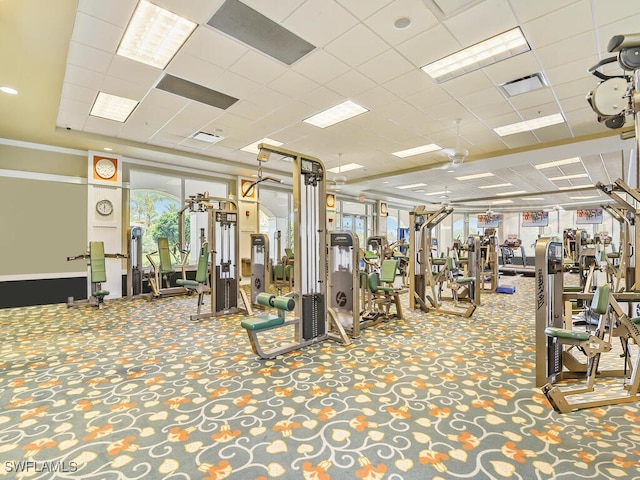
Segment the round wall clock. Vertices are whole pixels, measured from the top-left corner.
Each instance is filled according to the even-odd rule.
[[[102,199],[104,200],[99,200],[96,204],[96,210],[100,215],[105,216],[111,215],[113,212],[113,205],[111,201],[107,199]]]
[[[96,162],[94,167],[96,175],[100,178],[107,180],[112,179],[116,173],[117,169],[116,165],[115,160],[110,159],[106,158],[101,158]]]

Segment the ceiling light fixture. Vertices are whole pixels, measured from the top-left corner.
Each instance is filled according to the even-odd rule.
[[[446,81],[528,51],[530,47],[520,28],[516,27],[508,31],[488,39],[424,66],[420,68],[439,83]]]
[[[424,183],[415,183],[413,184],[412,184],[397,186],[395,188],[403,190],[407,189],[411,189],[421,187],[428,185]]]
[[[494,128],[493,130],[501,137],[519,133],[531,131],[545,127],[566,122],[563,116],[561,113],[554,114],[545,116],[516,123]]]
[[[566,159],[558,160],[550,162],[534,165],[537,170],[553,167],[565,165],[569,164],[578,163],[581,161],[580,157],[572,157]]]
[[[435,151],[443,149],[443,148],[435,144],[431,143],[432,144],[428,144],[392,153],[392,155],[402,158]]]
[[[99,92],[97,97],[91,110],[89,115],[125,123],[126,120],[139,103],[137,100],[121,97],[103,92]]]
[[[461,181],[468,180],[476,179],[494,176],[494,174],[490,172],[485,172],[487,173],[482,173],[467,175],[465,176],[455,177],[456,179]]]
[[[498,200],[490,202],[494,205],[503,204],[513,203],[513,200],[507,199],[503,199],[505,200]]]
[[[564,187],[559,187],[559,190],[569,190],[582,189],[595,188],[594,185],[590,184],[585,184],[587,185],[576,185]]]
[[[527,192],[526,190],[516,190],[518,191],[514,191],[497,193],[496,196],[519,195],[518,194],[528,193]]]
[[[480,186],[477,188],[484,189],[490,189],[497,188],[501,187],[512,186],[512,183],[503,183],[499,184],[487,185]]]
[[[263,143],[275,146],[280,146],[284,144],[276,140],[266,137],[253,143],[241,148],[240,150],[244,151],[258,155],[259,152],[258,147],[259,144]]]
[[[201,131],[198,131],[191,136],[191,138],[197,140],[212,144],[216,144],[225,138],[225,137],[220,136]]]
[[[442,191],[439,191],[427,193],[425,193],[425,196],[429,196],[440,195],[448,193],[447,189]]]
[[[364,168],[364,166],[357,163],[350,163],[343,165],[339,168],[337,167],[334,167],[326,170],[329,172],[334,173],[342,173],[357,169]]]
[[[574,179],[581,178],[587,178],[589,174],[585,173],[580,173],[582,174],[576,174],[561,176],[548,178],[548,180],[553,181],[557,181]]]
[[[194,30],[197,24],[153,4],[145,0],[141,0],[136,9],[128,25],[117,51],[119,55],[163,70]]]
[[[19,92],[15,89],[7,86],[1,86],[0,89],[3,93],[12,94],[10,95],[15,95]]]
[[[308,118],[303,121],[320,128],[325,128],[348,119],[369,111],[369,110],[351,101],[348,100],[344,102]]]
[[[586,196],[570,196],[569,198],[572,200],[585,200],[589,199],[600,198],[600,196],[598,195],[588,195]]]

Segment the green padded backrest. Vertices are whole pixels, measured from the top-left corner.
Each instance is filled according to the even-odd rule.
[[[594,313],[601,315],[607,313],[609,303],[610,287],[607,283],[598,287],[595,292],[591,304],[591,308]]]
[[[208,248],[208,242],[204,242],[201,248],[201,251],[198,262],[198,266],[195,279],[199,283],[205,283],[207,278],[208,268],[208,259],[209,255]]]
[[[292,258],[294,255],[293,250],[290,248],[285,248],[285,253],[287,257]]]
[[[160,269],[162,273],[168,272],[172,272],[172,266],[170,250],[169,245],[168,238],[164,237],[160,237],[157,241],[158,246],[158,250],[160,265]]]
[[[378,273],[370,273],[368,277],[368,286],[371,292],[375,293],[378,289],[379,283]]]
[[[380,281],[384,283],[393,283],[395,280],[395,276],[398,264],[398,260],[394,259],[387,259],[382,262],[380,272]]]
[[[602,262],[606,262],[607,260],[607,255],[605,250],[602,250],[600,254],[600,261]]]
[[[447,268],[451,271],[455,271],[457,268],[455,261],[453,258],[454,257],[447,257]]]
[[[366,250],[365,253],[365,259],[373,259],[378,258],[378,256],[377,252],[368,250]]]
[[[106,270],[104,248],[104,243],[100,241],[94,241],[89,244],[91,283],[99,283],[106,282]]]

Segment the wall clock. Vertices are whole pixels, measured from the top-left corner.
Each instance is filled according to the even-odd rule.
[[[113,212],[113,205],[111,201],[107,199],[102,199],[104,200],[99,200],[96,204],[96,210],[100,215],[104,216],[108,216],[112,214]]]
[[[117,160],[108,158],[99,158],[94,164],[94,171],[97,176],[98,177],[105,180],[109,180],[114,179],[117,172]]]

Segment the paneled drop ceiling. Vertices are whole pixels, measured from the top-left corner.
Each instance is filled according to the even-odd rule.
[[[258,169],[255,155],[240,149],[266,136],[283,143],[283,147],[318,157],[330,168],[352,162],[364,167],[346,172],[347,184],[330,187],[350,195],[395,200],[411,205],[446,202],[463,207],[505,209],[596,204],[606,200],[602,193],[581,187],[626,177],[635,143],[600,124],[584,98],[599,82],[587,70],[608,55],[605,47],[612,35],[640,31],[640,2],[632,0],[474,0],[152,0],[155,4],[198,24],[191,36],[163,70],[115,54],[138,1],[43,1],[4,0],[0,20],[3,66],[0,83],[20,90],[17,96],[0,95],[0,138],[96,150],[107,147],[124,156],[230,174],[251,175]],[[428,63],[519,26],[531,50],[439,84],[420,69]],[[255,26],[255,32],[266,29],[280,39],[281,53],[249,45],[254,31],[243,32],[222,14],[234,8],[249,9],[271,26]],[[124,123],[89,115],[99,91],[136,100],[138,105]],[[317,128],[303,120],[348,99],[366,108],[367,112],[327,128]],[[233,100],[219,107],[160,88],[176,77]],[[566,121],[537,130],[500,137],[494,128],[559,112]],[[512,96],[500,85],[539,73],[545,82],[540,89]],[[435,142],[443,149],[401,159],[391,153]],[[286,180],[290,166],[284,162],[269,162],[264,170]],[[448,153],[456,147],[470,152],[462,164],[450,169]],[[542,169],[534,165],[576,157],[576,162]],[[192,138],[200,131],[215,136],[214,143]],[[459,178],[480,173],[493,174],[475,179]],[[424,184],[403,190],[398,186]],[[458,137],[455,119],[461,119]]]

